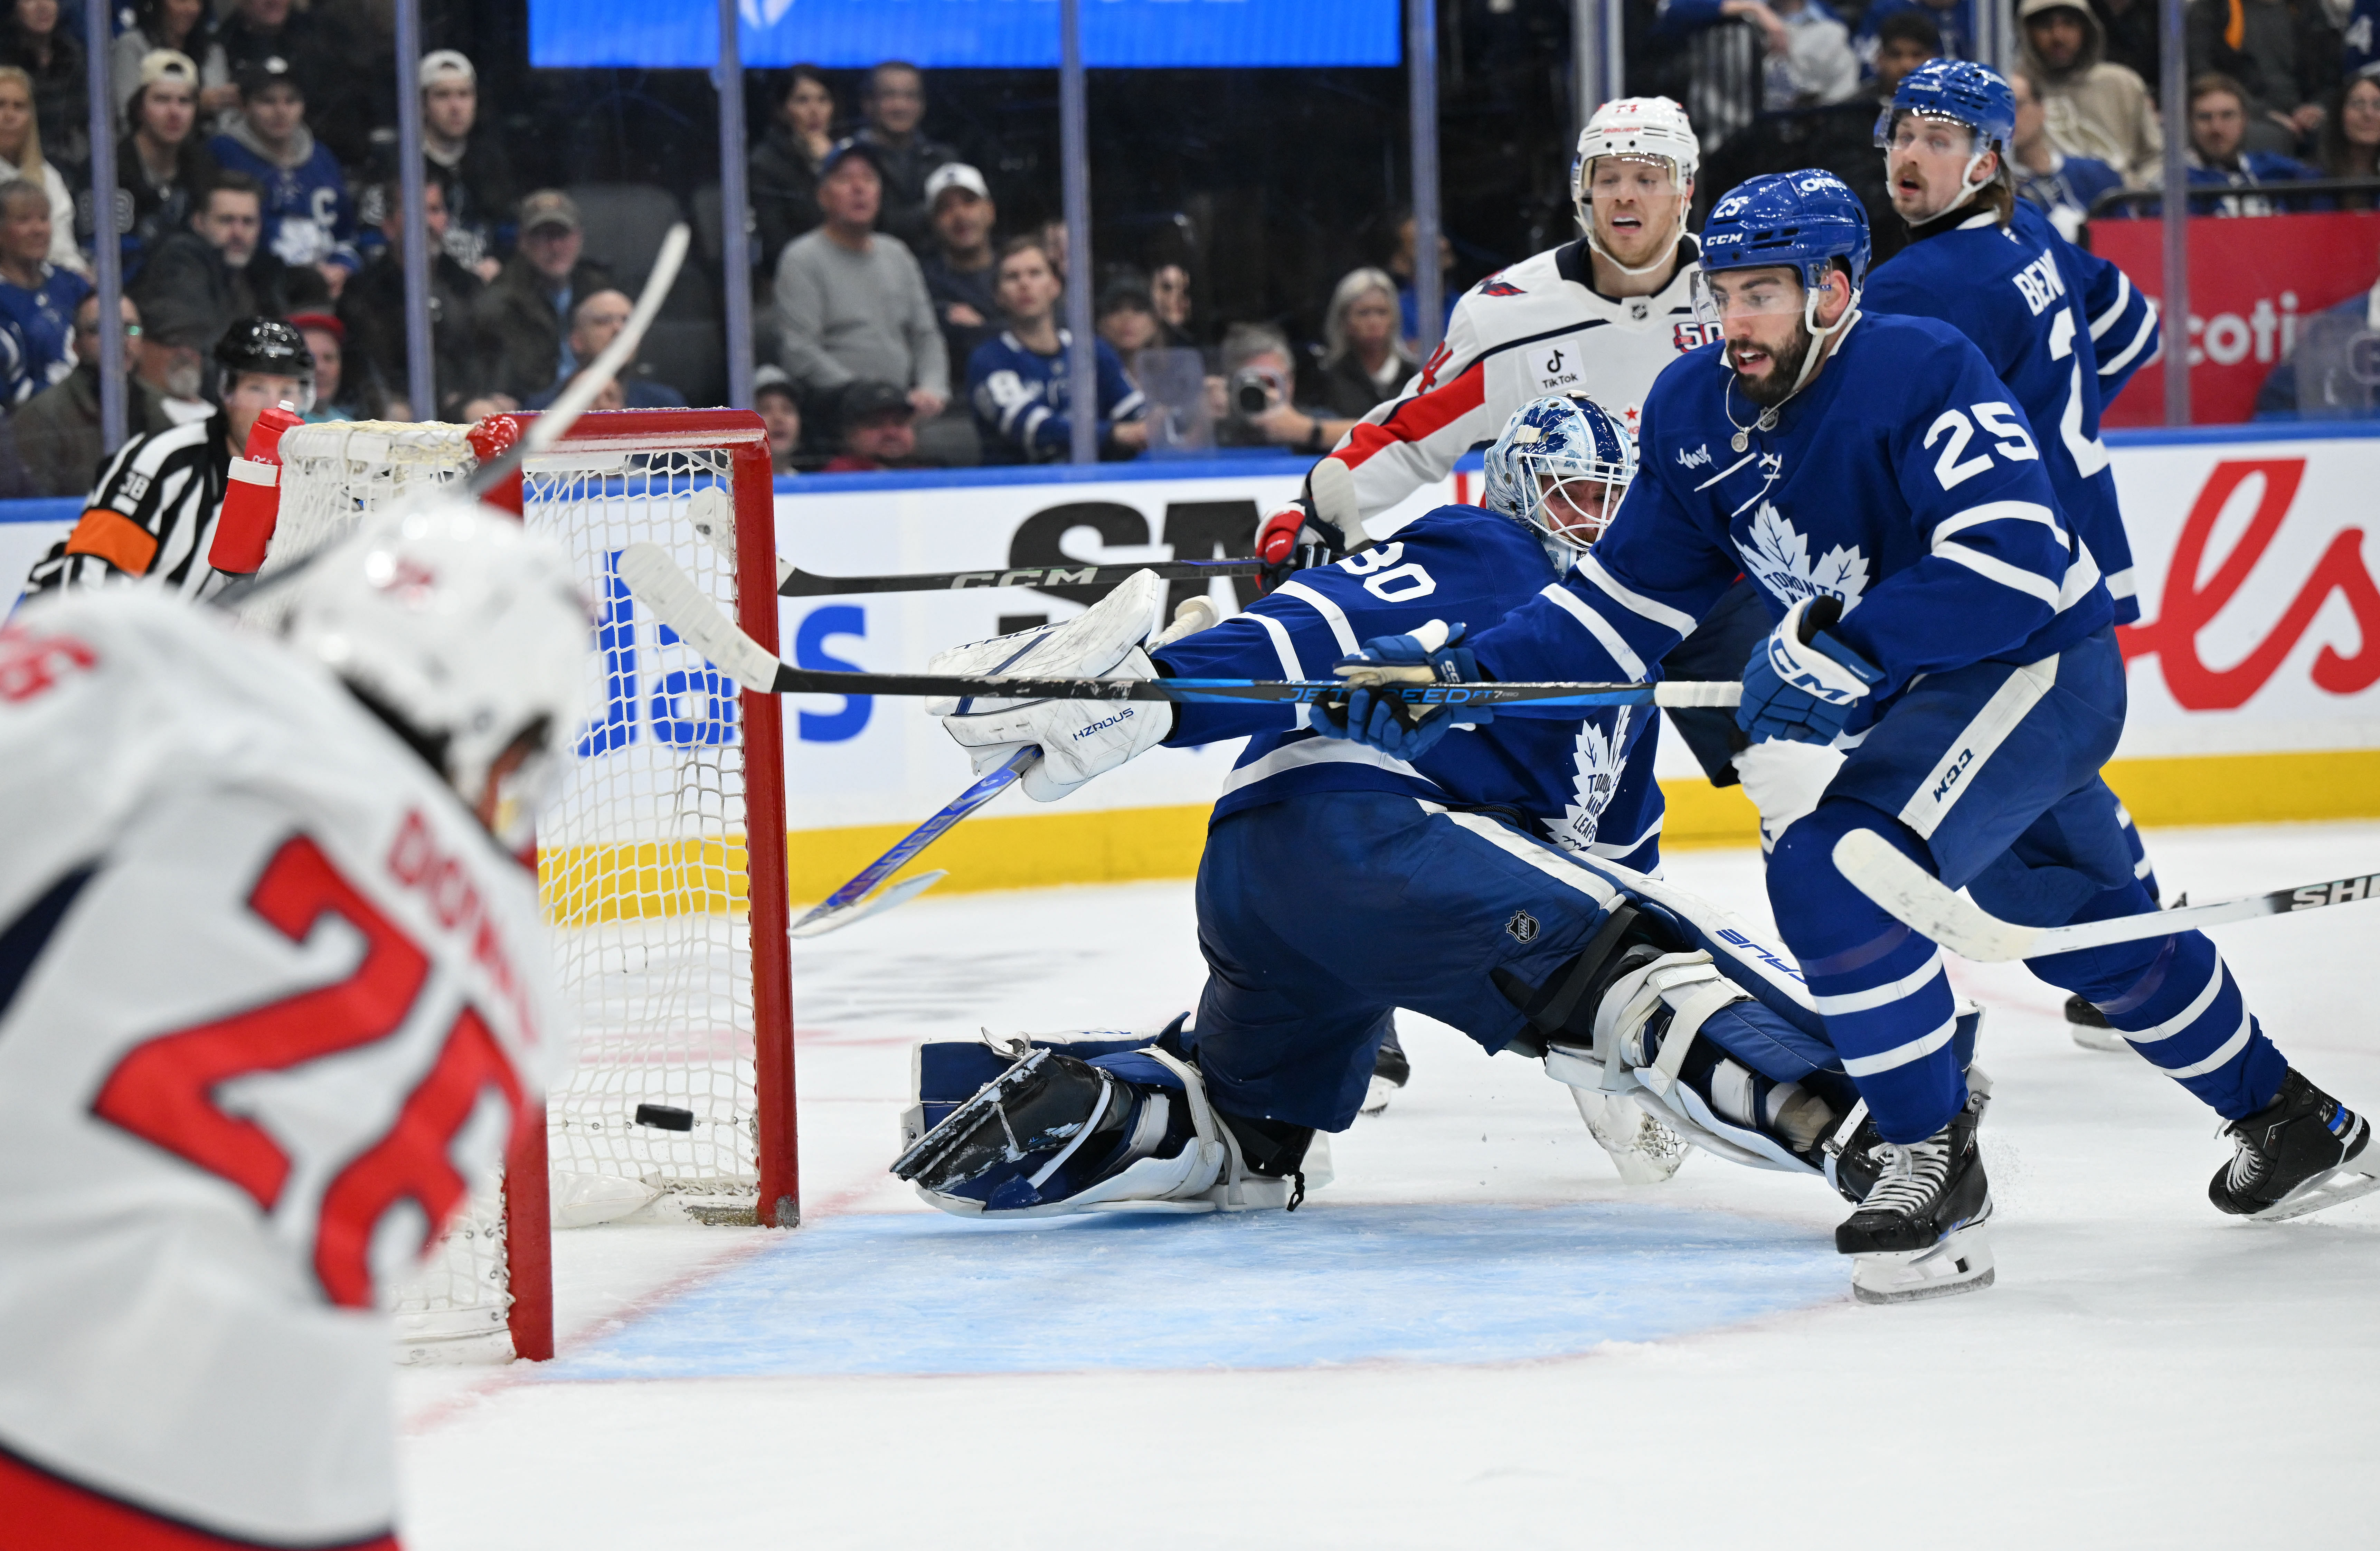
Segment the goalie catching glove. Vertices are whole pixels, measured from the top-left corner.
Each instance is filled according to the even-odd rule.
[[[967,749],[978,777],[999,767],[1026,746],[1038,746],[1042,754],[1019,777],[1024,789],[1036,802],[1056,802],[1085,782],[1160,744],[1173,726],[1173,708],[1164,703],[1073,699],[1030,700],[944,697],[928,701],[928,713],[940,716],[953,739]],[[1106,598],[1073,620],[952,648],[930,659],[928,672],[935,673],[1148,680],[1157,675],[1144,645],[1157,629],[1167,588],[1153,573],[1144,569],[1115,588]]]

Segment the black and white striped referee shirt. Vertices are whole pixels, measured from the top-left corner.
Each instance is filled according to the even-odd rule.
[[[132,438],[110,460],[75,527],[31,569],[25,591],[28,598],[53,591],[155,577],[162,589],[193,599],[206,596],[216,577],[207,559],[226,490],[230,462],[227,419],[220,410],[207,418]]]

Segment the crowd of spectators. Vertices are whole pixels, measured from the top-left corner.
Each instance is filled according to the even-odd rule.
[[[205,413],[209,349],[236,318],[281,317],[298,326],[318,358],[315,417],[464,418],[548,404],[625,322],[637,255],[589,250],[589,220],[568,191],[525,186],[485,113],[474,61],[443,47],[419,61],[433,402],[410,403],[401,200],[384,18],[369,0],[137,0],[114,19],[116,190],[105,220],[88,192],[89,108],[79,19],[62,25],[59,0],[0,0],[0,487],[76,494],[88,484],[97,448],[96,309],[88,253],[104,226],[121,256],[133,430]],[[748,161],[759,407],[780,470],[1046,461],[1066,457],[1075,414],[1093,414],[1102,457],[1213,446],[1320,450],[1413,377],[1421,335],[1416,228],[1408,212],[1382,212],[1378,248],[1293,317],[1199,316],[1196,248],[1172,234],[1075,274],[1049,188],[1003,154],[968,159],[938,136],[928,75],[891,61],[854,79],[800,67],[771,77]],[[1900,241],[1872,136],[1878,103],[1923,60],[1974,51],[1973,0],[1666,0],[1631,38],[1632,90],[1668,90],[1688,101],[1705,141],[1702,203],[1745,176],[1816,164],[1839,172],[1868,203],[1880,257]],[[2199,213],[2374,207],[2371,191],[2289,193],[2292,182],[2380,176],[2380,77],[2342,36],[2349,0],[2189,0],[2187,159]],[[2070,235],[2088,219],[2155,209],[2118,196],[2152,188],[2160,176],[2159,40],[2154,0],[2015,0],[2018,120],[2010,158],[2020,190]],[[1087,406],[1075,404],[1065,295],[1076,284],[1092,290],[1098,378]],[[663,407],[718,387],[634,365],[603,403]],[[1461,292],[1454,247],[1441,238],[1436,262],[1445,310]]]

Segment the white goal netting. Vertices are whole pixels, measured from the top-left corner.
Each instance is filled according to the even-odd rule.
[[[523,521],[565,544],[599,616],[592,719],[578,737],[571,780],[539,831],[540,875],[565,1000],[577,1019],[577,1063],[547,1097],[553,1218],[563,1226],[677,1205],[705,1218],[749,1211],[758,1186],[754,998],[748,921],[745,749],[736,687],[643,610],[616,576],[618,552],[640,539],[661,545],[731,617],[738,596],[734,568],[688,522],[691,505],[732,501],[732,456],[720,448],[602,443],[582,449],[570,442],[525,467]],[[284,437],[281,514],[266,568],[270,572],[351,530],[367,515],[462,481],[475,465],[463,426],[366,423],[298,427]],[[396,1297],[401,1359],[415,1362],[507,1356],[506,1225],[498,1181],[485,1181],[422,1276]]]

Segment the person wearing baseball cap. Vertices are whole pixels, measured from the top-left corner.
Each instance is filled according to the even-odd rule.
[[[998,307],[993,283],[995,255],[992,238],[999,212],[980,171],[964,163],[947,163],[929,176],[925,186],[935,246],[919,261],[952,363],[969,361],[976,348],[998,332]]]
[[[425,175],[443,189],[448,216],[443,249],[484,282],[493,282],[503,266],[495,256],[498,226],[516,204],[516,187],[507,155],[498,136],[478,134],[478,82],[474,64],[458,50],[439,49],[423,55],[419,67]]]
[[[173,48],[151,49],[140,61],[138,81],[129,91],[125,112],[128,131],[117,145],[118,184],[130,203],[131,224],[122,241],[127,271],[136,270],[139,260],[188,221],[200,195],[218,171],[196,129],[200,105],[200,70],[189,55]],[[62,236],[72,244],[71,222]]]
[[[584,258],[581,219],[576,202],[559,189],[533,190],[518,206],[518,249],[474,305],[473,321],[481,357],[491,365],[485,389],[510,399],[514,406],[565,381],[579,366],[565,345],[564,330],[577,300],[615,286],[608,269]]]
[[[362,264],[354,244],[356,214],[337,157],[308,127],[306,93],[288,60],[276,55],[244,62],[236,72],[241,98],[240,120],[227,132],[216,135],[207,149],[221,168],[252,177],[264,191],[262,247],[286,264],[316,266],[334,294]]]
[[[908,394],[893,383],[856,379],[844,386],[834,401],[840,451],[823,467],[826,473],[882,470],[914,464],[916,450],[915,411]]]

